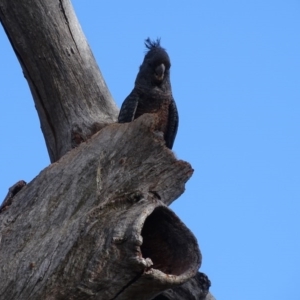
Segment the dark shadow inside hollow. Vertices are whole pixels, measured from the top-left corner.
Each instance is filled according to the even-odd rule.
[[[197,250],[197,243],[193,235],[172,211],[165,207],[157,207],[146,219],[141,233],[143,240],[141,247],[142,256],[145,258],[151,258],[153,264],[152,268],[157,269],[167,274],[180,275],[199,262],[200,258]]]
[[[157,296],[152,300],[169,300],[171,299],[163,295],[159,295]]]

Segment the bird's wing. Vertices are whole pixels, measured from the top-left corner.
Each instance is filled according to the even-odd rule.
[[[127,97],[124,101],[121,107],[118,118],[118,122],[120,123],[124,123],[133,121],[135,116],[136,111],[138,104],[139,97],[137,93],[133,90]]]
[[[177,132],[179,120],[178,112],[177,109],[176,104],[173,98],[172,99],[171,103],[169,106],[168,126],[167,132],[165,136],[166,144],[166,146],[170,149],[172,149],[173,145]]]

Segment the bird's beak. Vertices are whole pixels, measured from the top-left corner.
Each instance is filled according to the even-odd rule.
[[[165,66],[163,63],[161,64],[155,68],[155,74],[157,79],[161,81],[162,79],[163,81],[165,70]]]

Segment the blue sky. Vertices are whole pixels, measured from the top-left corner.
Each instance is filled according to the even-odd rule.
[[[186,191],[171,207],[197,237],[203,256],[202,271],[208,274],[212,282],[211,291],[218,300],[289,299],[299,299],[300,257],[299,221],[300,201],[300,120],[300,1],[294,1],[177,1],[119,1],[73,0],[73,4],[81,24],[106,81],[116,102],[119,107],[131,90],[145,51],[143,39],[161,37],[162,45],[167,49],[172,61],[171,78],[174,96],[179,110],[180,124],[173,150],[179,158],[190,162],[196,171],[186,186]],[[30,181],[49,164],[49,160],[36,111],[27,83],[12,49],[1,27],[0,32],[1,55],[0,60],[0,96],[2,108],[0,112],[1,137],[0,148],[0,199],[4,198],[10,186],[20,179]]]

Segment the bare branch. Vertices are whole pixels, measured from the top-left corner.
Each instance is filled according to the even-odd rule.
[[[13,0],[0,0],[0,20],[22,67],[24,75],[30,87],[40,119],[42,129],[51,161],[56,161],[69,150],[86,140],[93,134],[107,124],[116,121],[118,110],[109,92],[88,44],[79,24],[69,0],[50,1],[44,0],[40,1],[26,0],[19,1]]]

